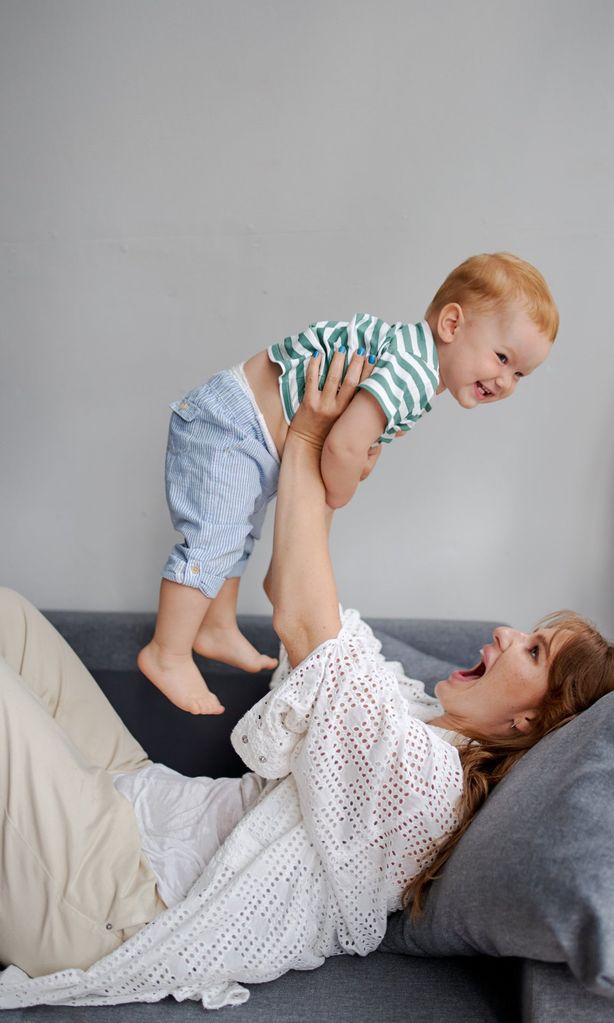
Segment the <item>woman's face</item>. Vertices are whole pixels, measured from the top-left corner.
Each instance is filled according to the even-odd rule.
[[[499,627],[493,631],[493,641],[480,651],[482,659],[472,670],[456,671],[435,686],[435,693],[444,709],[444,715],[432,722],[469,736],[506,737],[530,732],[532,722],[546,693],[549,665],[561,642],[561,629],[547,628],[528,634],[506,627]]]

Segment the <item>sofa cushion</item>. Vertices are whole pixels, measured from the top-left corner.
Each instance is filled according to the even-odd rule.
[[[268,692],[269,672],[250,675],[235,669],[217,670],[210,662],[206,677],[210,689],[217,694],[225,708],[223,715],[191,715],[176,707],[138,671],[113,671],[102,669],[92,671],[95,679],[128,728],[154,762],[160,762],[185,775],[215,777],[236,777],[248,770],[230,745],[229,732],[242,715],[262,696]]]
[[[412,923],[407,913],[392,916],[382,949],[416,955],[469,955],[479,953],[567,963],[575,976],[596,993],[614,997],[614,814],[612,810],[614,786],[614,693],[607,696],[562,729],[545,738],[521,760],[489,797],[429,892],[423,915]]]
[[[521,1018],[519,1001],[521,964],[514,960],[494,962],[486,959],[414,960],[401,961],[398,956],[372,953],[368,956],[336,956],[330,958],[317,970],[291,971],[270,982],[248,985],[251,998],[244,1004],[205,1014],[201,1003],[189,1000],[178,1002],[170,997],[155,1003],[131,1003],[108,1006],[38,1006],[27,1009],[4,1010],[0,1012],[1,1023],[211,1023],[371,1023],[378,1020],[387,1023],[515,1023]],[[581,1023],[573,1016],[560,1016],[555,1023]]]

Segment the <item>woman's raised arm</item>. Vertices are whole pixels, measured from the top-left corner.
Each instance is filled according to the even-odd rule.
[[[329,430],[351,401],[365,368],[365,357],[354,356],[342,382],[345,354],[336,353],[331,362],[323,389],[319,390],[321,357],[311,357],[307,367],[304,399],[293,420],[285,443],[279,479],[271,570],[270,595],[273,602],[273,624],[288,653],[291,665],[295,666],[320,644],[338,635],[340,624],[337,589],[329,553],[328,537],[332,512],[327,506],[320,468],[321,451]]]

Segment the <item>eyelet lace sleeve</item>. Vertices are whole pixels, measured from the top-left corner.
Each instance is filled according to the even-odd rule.
[[[243,717],[233,732],[233,743],[249,768],[266,777],[278,778],[291,773],[296,785],[303,819],[323,861],[348,925],[347,946],[365,954],[386,913],[398,908],[400,892],[433,853],[438,839],[456,825],[455,807],[462,788],[462,773],[457,751],[433,734],[415,714],[417,707],[428,717],[437,701],[425,695],[421,683],[398,679],[400,665],[389,666],[381,655],[379,643],[356,612],[345,612],[343,628],[337,638],[326,642],[289,673],[282,664],[279,683]]]
[[[410,708],[413,715],[421,720],[427,721],[441,713],[441,707],[437,699],[427,694],[423,682],[406,676],[404,668],[400,662],[387,660],[381,652],[382,646],[370,627],[362,618],[356,609],[344,609],[340,604],[339,611],[344,633],[361,640],[364,650],[371,653],[375,670],[386,670],[395,676],[401,693]],[[275,688],[288,677],[292,670],[285,647],[281,644],[278,666],[273,673],[269,688]]]
[[[245,984],[269,981],[292,969],[314,969],[329,956],[344,953],[364,955],[378,946],[385,932],[387,914],[399,907],[403,886],[432,858],[438,839],[454,827],[462,777],[458,753],[417,718],[394,670],[390,670],[362,626],[347,619],[338,637],[323,644],[296,668],[278,676],[278,685],[240,721],[232,740],[248,765],[267,777],[284,779],[268,783],[258,803],[241,819],[181,904],[164,912],[108,956],[85,971],[71,969],[32,980],[12,966],[0,977],[0,1008],[41,1004],[112,1004],[131,1001],[153,1002],[172,994],[177,1000],[198,999],[206,1009],[241,1003],[249,997]]]

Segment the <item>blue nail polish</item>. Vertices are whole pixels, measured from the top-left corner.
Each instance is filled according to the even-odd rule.
[[[368,361],[370,364],[374,364],[376,360],[376,356],[374,355],[370,355],[368,359]]]
[[[347,346],[345,345],[341,345],[338,350],[338,351],[342,353],[346,353],[347,351]]]
[[[312,353],[312,357],[314,358],[318,358],[320,353],[316,351],[313,351]]]
[[[359,349],[358,347],[357,354],[359,356],[364,356],[365,354],[365,349],[362,345]]]

